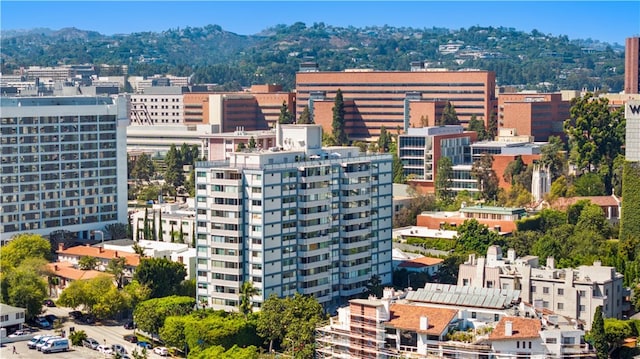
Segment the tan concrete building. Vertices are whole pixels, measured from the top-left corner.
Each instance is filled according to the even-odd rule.
[[[623,275],[616,272],[614,267],[603,266],[598,260],[592,265],[584,265],[574,269],[570,268],[556,269],[553,257],[546,258],[546,267],[540,266],[538,256],[528,256],[516,258],[515,250],[509,250],[506,258],[503,258],[501,248],[497,246],[490,246],[485,257],[476,258],[474,254],[470,255],[468,260],[459,266],[458,285],[475,287],[520,290],[522,301],[533,304],[535,308],[551,310],[561,315],[577,319],[585,325],[585,329],[590,329],[596,307],[601,305],[604,317],[621,319],[627,305],[626,298],[628,291],[623,286]]]

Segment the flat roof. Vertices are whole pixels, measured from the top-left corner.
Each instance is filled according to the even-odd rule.
[[[493,288],[486,288],[433,283],[426,283],[425,287],[407,293],[406,299],[412,301],[471,307],[477,307],[493,309],[501,309],[509,307],[511,303],[517,301],[520,296],[520,290],[505,290]]]
[[[460,209],[460,212],[467,213],[480,213],[501,214],[508,214],[523,213],[527,211],[524,208],[508,207],[480,206],[471,206],[465,207]]]

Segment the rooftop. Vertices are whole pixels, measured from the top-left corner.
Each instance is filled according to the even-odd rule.
[[[426,257],[420,257],[416,258],[407,260],[402,263],[398,265],[398,267],[405,268],[416,268],[427,267],[435,265],[441,264],[444,260],[440,258]]]
[[[453,309],[437,308],[427,307],[418,305],[404,304],[390,304],[390,319],[387,323],[388,326],[409,331],[414,331],[431,335],[439,336],[443,334],[452,320],[456,317],[458,311]],[[426,317],[428,322],[428,326],[426,331],[420,329],[420,317]]]
[[[72,263],[66,262],[55,262],[53,263],[48,263],[47,266],[52,273],[59,277],[74,280],[83,280],[95,278],[101,276],[113,276],[107,273],[95,270],[83,270],[75,268]]]
[[[446,284],[432,283],[426,283],[425,287],[407,293],[406,299],[410,301],[441,304],[448,305],[454,305],[460,307],[478,307],[500,309],[507,308],[519,300],[520,294],[520,290],[507,290],[466,286],[459,286]]]
[[[64,249],[56,251],[58,254],[67,255],[77,256],[79,257],[90,256],[103,259],[107,259],[111,260],[120,257],[124,257],[127,265],[130,266],[137,267],[140,263],[140,259],[139,255],[133,253],[129,253],[121,251],[117,251],[108,249],[104,249],[103,247],[92,247],[88,245],[83,246],[77,246]]]
[[[512,340],[516,339],[539,338],[539,333],[541,329],[541,322],[537,319],[517,317],[502,317],[494,329],[489,336],[489,340]],[[505,332],[506,322],[512,322],[512,332],[510,336]]]

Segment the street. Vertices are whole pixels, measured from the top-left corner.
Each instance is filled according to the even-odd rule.
[[[106,344],[110,346],[114,344],[120,344],[125,348],[130,356],[132,351],[137,348],[136,344],[127,342],[123,339],[123,335],[128,334],[132,334],[134,330],[128,330],[123,327],[124,322],[110,322],[106,324],[101,323],[92,325],[75,323],[67,314],[74,309],[61,307],[47,307],[43,315],[53,314],[63,321],[63,328],[65,331],[65,337],[68,337],[70,327],[75,327],[76,331],[82,330],[87,333],[87,337],[96,339],[101,344]],[[88,348],[77,346],[71,346],[70,351],[60,353],[44,354],[34,349],[28,349],[26,340],[14,343],[9,343],[0,347],[0,358],[19,358],[23,359],[46,358],[62,358],[66,359],[79,358],[102,359],[110,357]],[[41,330],[33,334],[55,334],[53,330]],[[150,351],[148,357],[151,358],[162,358],[158,355]],[[18,354],[12,354],[14,344]]]

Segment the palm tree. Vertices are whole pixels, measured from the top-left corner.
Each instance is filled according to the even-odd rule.
[[[113,259],[109,262],[105,271],[109,273],[114,275],[117,285],[117,289],[122,289],[124,284],[124,272],[126,268],[126,259],[123,257],[118,257]]]
[[[239,309],[242,314],[246,317],[248,314],[252,312],[252,305],[251,298],[256,295],[260,295],[260,290],[252,285],[254,284],[250,282],[243,282],[240,291],[240,300]]]
[[[133,244],[132,249],[133,249],[135,254],[137,254],[141,257],[143,257],[145,256],[144,252],[144,248],[141,246],[137,243],[137,242]]]

